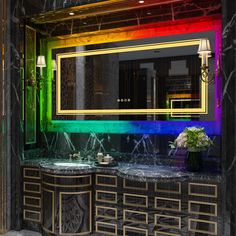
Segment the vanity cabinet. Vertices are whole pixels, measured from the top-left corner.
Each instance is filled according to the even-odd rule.
[[[147,181],[143,181],[140,177],[121,176],[118,171],[103,170],[94,168],[89,170],[71,172],[55,173],[46,171],[37,167],[30,167],[24,166],[23,171],[23,218],[24,222],[28,222],[28,226],[35,224],[43,228],[42,233],[44,236],[51,235],[86,235],[115,236],[119,235],[128,236],[175,236],[198,235],[210,235],[221,236],[221,218],[220,183],[219,179],[209,176],[198,178],[194,177],[151,179]]]
[[[92,177],[90,174],[82,175],[63,175],[51,174],[42,172],[42,203],[43,209],[42,226],[45,232],[50,233],[56,235],[89,235],[92,231],[92,188],[91,190],[92,182]]]

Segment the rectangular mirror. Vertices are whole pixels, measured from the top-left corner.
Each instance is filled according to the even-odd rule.
[[[89,50],[81,50],[81,47],[77,48],[73,52],[56,54],[57,68],[58,70],[56,79],[57,83],[56,95],[57,105],[57,115],[110,115],[145,114],[149,115],[156,114],[166,114],[170,113],[179,114],[203,114],[207,112],[207,83],[199,80],[200,72],[200,65],[197,53],[200,39],[187,40],[126,46],[121,43],[117,43],[111,48],[111,44],[99,46],[103,49]],[[177,106],[171,106],[167,98],[174,95],[176,99],[186,99],[188,96],[188,103]],[[165,55],[172,55],[164,68],[163,62],[162,58],[166,59]],[[182,51],[182,59],[175,59],[173,58]],[[191,61],[194,65],[194,68],[189,69]],[[185,93],[186,97],[181,96]],[[191,97],[196,98],[192,101]]]

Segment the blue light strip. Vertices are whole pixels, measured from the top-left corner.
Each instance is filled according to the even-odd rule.
[[[165,134],[174,135],[178,134],[183,131],[187,127],[193,126],[200,127],[204,127],[208,135],[221,135],[221,126],[220,122],[210,121],[106,121],[97,121],[90,120],[84,121],[73,120],[57,121],[53,120],[48,124],[47,129],[48,132],[58,132],[81,133],[99,133],[122,134],[157,134],[161,135]]]

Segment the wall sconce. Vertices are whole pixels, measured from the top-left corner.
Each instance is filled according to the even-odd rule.
[[[57,71],[57,66],[56,61],[54,58],[52,61],[52,80],[54,80],[54,72]]]
[[[218,59],[217,57],[217,67],[215,71],[211,73],[209,73],[209,71],[208,58],[211,57],[211,52],[210,43],[208,39],[201,39],[198,50],[199,58],[201,58],[202,61],[201,66],[201,73],[200,77],[201,81],[209,83],[213,81],[214,81],[216,75],[218,75],[221,73],[220,56],[220,54]]]
[[[43,74],[43,68],[47,66],[46,65],[45,56],[41,55],[40,54],[37,58],[37,62],[36,67],[39,67],[40,69],[40,75],[42,78]]]
[[[53,61],[52,59],[52,70],[55,71],[57,70],[57,66],[55,58]]]
[[[40,75],[38,80],[39,84],[38,83],[40,89],[41,87],[41,83],[43,80],[43,68],[47,67],[46,66],[45,56],[41,55],[40,54],[37,58],[37,62],[36,67],[40,68]]]

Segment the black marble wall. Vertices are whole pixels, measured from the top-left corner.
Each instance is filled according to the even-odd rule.
[[[22,153],[23,147],[23,123],[21,111],[21,75],[20,77],[21,69],[21,62],[22,58],[21,51],[21,47],[22,37],[20,29],[21,25],[21,13],[19,3],[19,1],[11,0],[9,3],[10,16],[9,19],[9,34],[10,38],[9,47],[10,52],[9,55],[10,64],[9,69],[9,79],[7,80],[7,84],[9,88],[10,93],[8,103],[8,108],[10,111],[10,120],[8,120],[10,127],[10,131],[9,135],[11,140],[10,143],[8,143],[10,151],[10,156],[7,157],[10,159],[11,170],[10,172],[11,174],[11,228],[16,229],[21,229],[21,220],[22,212],[21,207],[22,203],[21,184],[21,177],[20,158]]]
[[[235,190],[236,176],[236,131],[236,86],[236,1],[227,0],[222,2],[223,6],[223,50],[222,48],[223,56],[223,123],[223,129],[222,134],[223,148],[222,153],[224,170],[226,198],[222,199],[226,205],[226,210],[225,214],[229,212],[229,218],[226,214],[223,216],[226,222],[226,231],[228,227],[230,228],[230,234],[228,230],[225,235],[236,235],[236,194]]]
[[[12,210],[11,209],[12,222],[11,229],[19,229],[21,226],[21,207],[20,161],[23,145],[23,122],[21,118],[20,74],[20,62],[21,55],[20,42],[22,42],[20,25],[23,21],[23,16],[76,5],[97,2],[90,0],[67,0],[63,1],[59,0],[11,0],[11,15],[10,19],[11,39],[9,43],[11,50],[11,79],[7,82],[11,88],[11,103],[9,107],[11,111],[11,148]],[[223,153],[224,174],[226,183],[225,216],[226,221],[225,228],[230,225],[230,233],[227,231],[226,235],[236,235],[236,227],[235,223],[236,217],[236,194],[234,190],[236,179],[236,168],[235,164],[236,158],[236,132],[235,128],[236,114],[236,85],[235,81],[236,77],[236,2],[231,0],[222,1],[223,7],[223,64],[224,68],[223,81],[223,141]],[[105,152],[112,152],[116,153],[119,147],[121,151],[127,152],[128,150],[132,153],[138,150],[143,154],[147,154],[154,153],[158,154],[163,147],[158,140],[151,144],[148,137],[144,135],[139,136],[121,135],[111,135],[105,134],[101,135],[91,134],[86,135],[60,133],[56,134],[42,134],[41,142],[45,149],[54,154],[59,147],[64,147],[59,151],[67,153],[81,149],[85,151],[96,150],[105,150]],[[227,212],[230,212],[230,218],[227,217]],[[172,137],[165,137],[165,141]],[[150,140],[155,140],[155,135]],[[167,147],[164,152],[168,152]],[[221,153],[218,148],[217,153]],[[149,145],[147,149],[147,141]],[[217,142],[220,142],[220,138]]]

